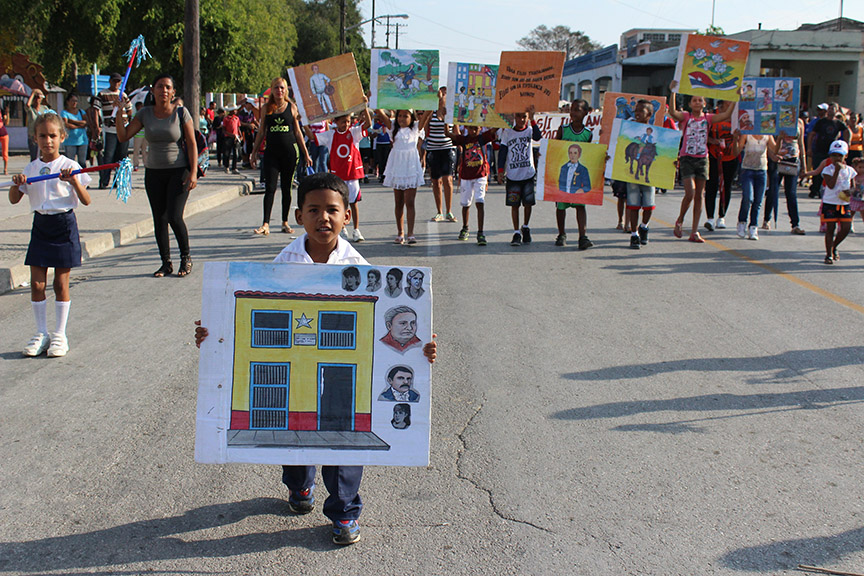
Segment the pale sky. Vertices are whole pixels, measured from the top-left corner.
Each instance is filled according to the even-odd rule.
[[[399,29],[399,49],[440,49],[442,84],[447,70],[446,63],[452,61],[486,63],[497,63],[501,51],[518,50],[517,41],[542,23],[551,28],[560,24],[585,33],[593,40],[606,46],[618,43],[622,32],[634,28],[693,28],[703,30],[711,24],[712,0],[380,0],[379,0],[375,0],[376,16],[391,14],[408,14],[408,20],[391,20],[390,48],[395,47],[395,22],[408,25]],[[757,28],[761,21],[763,29],[792,30],[805,23],[815,23],[839,17],[841,0],[715,0],[714,23],[728,34]],[[843,11],[845,17],[864,21],[864,0],[845,0]],[[364,19],[371,18],[372,0],[361,0],[360,7]],[[376,30],[376,46],[384,46],[385,26],[378,26]],[[366,43],[370,45],[370,24],[365,24],[363,28]]]

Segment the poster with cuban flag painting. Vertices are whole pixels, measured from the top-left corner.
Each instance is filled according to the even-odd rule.
[[[743,79],[750,46],[748,42],[722,37],[693,34],[686,34],[681,40],[674,79],[678,82],[676,93],[733,101],[739,101],[738,92]]]

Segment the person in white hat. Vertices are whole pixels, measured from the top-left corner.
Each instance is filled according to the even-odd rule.
[[[826,250],[825,263],[830,265],[839,260],[838,247],[847,236],[851,228],[853,214],[849,208],[850,191],[856,174],[855,170],[846,164],[845,159],[848,152],[848,144],[842,140],[837,140],[831,143],[829,150],[830,163],[822,171],[823,183],[821,221],[826,225],[825,240],[825,246]]]

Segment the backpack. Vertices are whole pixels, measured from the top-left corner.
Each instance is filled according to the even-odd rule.
[[[195,143],[198,153],[197,174],[197,178],[203,178],[206,174],[206,172],[209,167],[209,148],[206,140],[200,130],[194,128]],[[189,165],[189,159],[185,137],[181,136],[179,143],[181,149],[186,156],[187,160],[187,168],[191,168]],[[177,106],[178,120],[182,123],[182,115],[183,107]]]

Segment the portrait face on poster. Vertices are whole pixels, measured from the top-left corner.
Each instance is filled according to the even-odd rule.
[[[384,465],[426,466],[429,461],[429,437],[431,409],[431,369],[422,347],[432,339],[430,269],[359,265],[270,264],[246,262],[209,262],[205,264],[202,321],[210,333],[201,347],[195,460],[206,463],[236,462],[281,464]],[[386,294],[382,278],[412,278],[403,289]],[[393,404],[409,404],[411,408],[395,410]]]
[[[538,181],[536,194],[539,200],[567,203],[601,205],[603,197],[603,172],[607,147],[603,145],[559,140],[541,140],[540,157],[538,163],[538,176],[542,174],[542,184]]]
[[[362,111],[366,106],[361,82],[357,71],[353,53],[349,53],[305,65],[298,66],[288,69],[288,76],[299,111],[304,124],[316,123],[339,116]]]
[[[371,54],[370,83],[371,95],[369,104],[371,108],[429,110],[438,110],[439,66],[439,52],[435,50],[405,50],[373,49]]]

